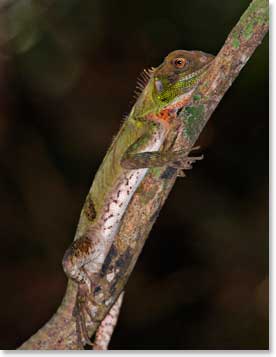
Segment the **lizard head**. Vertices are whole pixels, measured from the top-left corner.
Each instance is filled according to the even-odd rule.
[[[195,51],[177,50],[172,52],[167,56],[162,64],[154,70],[152,79],[154,84],[153,89],[153,96],[156,100],[159,108],[164,108],[179,100],[179,98],[184,96],[194,88],[195,88],[201,76],[214,58],[214,56],[200,51]]]
[[[200,51],[195,51],[177,50],[172,52],[168,55],[160,66],[149,71],[146,71],[144,76],[148,78],[142,78],[143,81],[147,80],[147,83],[144,87],[137,101],[132,110],[134,117],[143,117],[150,113],[156,113],[173,105],[188,97],[199,81],[202,75],[214,58],[214,56]],[[141,83],[142,87],[145,83]]]

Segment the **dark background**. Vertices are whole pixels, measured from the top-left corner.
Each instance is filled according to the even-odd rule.
[[[119,129],[124,114],[128,112],[137,76],[145,68],[159,65],[169,52],[176,49],[197,49],[216,54],[230,31],[249,4],[249,0],[181,0],[102,1],[96,0],[10,1],[1,11],[0,99],[0,225],[1,243],[0,348],[15,349],[48,320],[60,304],[67,283],[61,265],[62,255],[72,240],[82,205],[95,173],[113,137]],[[110,348],[115,349],[268,349],[268,116],[268,35],[222,101],[201,136],[200,143],[205,159],[194,166],[185,179],[178,180],[157,221],[127,286],[123,308]]]

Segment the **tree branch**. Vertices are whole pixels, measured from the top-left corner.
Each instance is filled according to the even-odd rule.
[[[174,125],[183,125],[183,136],[175,138],[172,133],[167,144],[173,144],[175,149],[181,147],[190,151],[206,123],[225,93],[262,40],[268,29],[268,0],[253,0],[250,5],[229,35],[224,45],[210,67],[205,77],[201,81],[194,94],[192,103],[183,109],[179,116],[179,122]],[[102,269],[100,282],[96,289],[96,295],[97,305],[93,306],[98,321],[103,319],[122,291],[132,271],[152,227],[177,177],[176,171],[170,167],[163,169],[151,169],[134,196],[123,219],[122,224]],[[75,329],[75,321],[72,317],[72,313],[76,295],[76,286],[73,282],[69,282],[65,296],[56,314],[34,335],[19,348],[22,349],[78,349]],[[89,328],[91,335],[95,333],[99,323],[90,323]]]
[[[95,350],[107,350],[114,330],[116,326],[118,319],[123,299],[124,292],[122,292],[119,296],[119,297],[111,308],[108,313],[102,321],[99,327],[96,332],[95,339],[93,346],[94,351]]]

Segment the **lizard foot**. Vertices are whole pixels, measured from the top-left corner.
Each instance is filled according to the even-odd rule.
[[[90,306],[91,306],[91,303],[95,304],[95,303],[91,295],[91,292],[86,283],[81,283],[78,287],[78,294],[77,292],[76,302],[73,314],[76,320],[76,328],[78,343],[82,348],[84,345],[88,345],[92,346],[93,344],[90,339],[87,328],[87,314],[92,322],[97,322],[92,314]]]
[[[197,156],[188,156],[188,155],[187,151],[182,150],[178,151],[177,151],[175,156],[173,160],[170,164],[170,166],[175,168],[179,170],[178,176],[183,177],[185,177],[185,174],[183,170],[187,170],[192,169],[192,164],[198,161],[203,159],[203,155]],[[197,146],[192,148],[190,151],[194,151],[200,148]]]
[[[91,342],[88,333],[86,325],[86,315],[89,310],[89,317],[90,315],[90,311],[88,305],[88,301],[89,301],[88,297],[90,292],[86,284],[79,284],[75,307],[73,313],[74,316],[76,320],[76,329],[78,341],[78,344],[83,347],[85,345],[91,345]]]

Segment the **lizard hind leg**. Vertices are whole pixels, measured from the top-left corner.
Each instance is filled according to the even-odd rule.
[[[97,230],[90,232],[74,241],[67,251],[66,251],[62,262],[65,273],[71,279],[78,285],[78,289],[76,298],[76,302],[73,314],[76,320],[76,331],[78,340],[80,345],[91,344],[87,328],[87,319],[88,315],[93,322],[93,318],[91,310],[91,306],[94,305],[93,293],[96,283],[98,274],[96,273],[97,269],[97,253],[94,248],[97,244],[97,240],[101,238],[97,232]],[[90,268],[87,272],[86,266],[93,266],[95,273],[91,273]]]
[[[85,264],[89,262],[89,258],[91,254],[92,247],[92,243],[90,238],[86,235],[74,241],[70,247],[66,251],[63,258],[62,263],[64,271],[68,278],[72,279],[74,281],[78,284],[83,284],[87,285],[87,288],[90,292],[91,288],[91,283],[88,275],[83,268]]]

